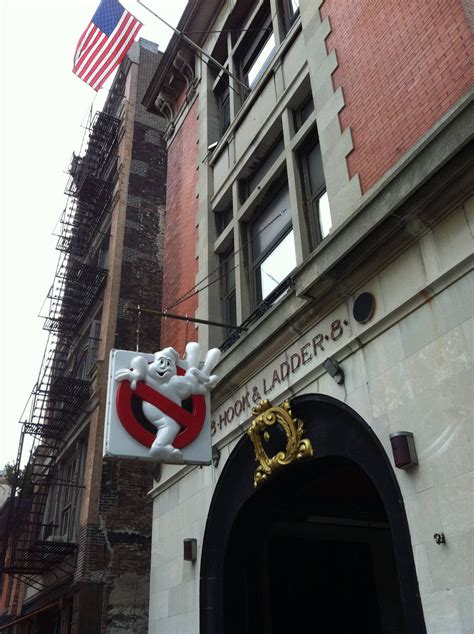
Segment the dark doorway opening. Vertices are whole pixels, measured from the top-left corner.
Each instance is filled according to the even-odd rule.
[[[313,444],[314,456],[284,467],[256,489],[252,486],[256,465],[254,449],[249,437],[243,436],[229,456],[217,482],[208,515],[203,543],[200,571],[200,634],[274,634],[300,632],[332,634],[364,633],[399,634],[422,634],[426,632],[406,515],[400,490],[390,461],[379,440],[366,422],[347,405],[326,395],[308,394],[294,398],[291,403],[293,414],[304,422],[304,434]],[[269,457],[284,445],[284,438],[270,438],[267,445]]]
[[[404,632],[401,602],[389,523],[380,497],[365,473],[354,463],[342,458],[326,458],[296,465],[275,477],[243,507],[237,517],[229,540],[224,567],[224,632],[232,634],[281,634],[300,631],[341,633],[352,632],[400,634]]]

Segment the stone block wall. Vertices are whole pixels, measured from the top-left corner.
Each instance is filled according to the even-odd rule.
[[[372,428],[384,448],[400,487],[407,517],[427,632],[431,634],[472,634],[473,509],[472,435],[473,321],[474,276],[470,264],[474,218],[474,198],[464,204],[355,292],[354,297],[363,291],[371,292],[377,301],[373,319],[364,325],[353,321],[348,325],[349,341],[342,340],[341,351],[345,382],[340,386],[319,365],[311,379],[301,379],[274,402],[302,394],[325,394],[344,402],[357,412]],[[218,465],[181,472],[181,477],[169,468],[170,480],[165,482],[166,472],[157,487],[154,503],[151,587],[150,632],[175,631],[199,634],[199,564],[208,511],[217,482],[243,432],[227,427],[228,439],[219,438],[220,460]],[[419,464],[407,471],[395,468],[390,442],[390,432],[411,431],[414,435]],[[182,560],[182,542],[185,537],[195,537],[199,546],[196,564]],[[433,534],[445,533],[446,545],[436,545]]]

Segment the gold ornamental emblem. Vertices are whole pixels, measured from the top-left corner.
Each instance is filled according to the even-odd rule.
[[[281,406],[273,407],[268,400],[262,400],[251,410],[256,417],[252,422],[247,432],[254,446],[256,461],[260,463],[256,470],[254,478],[254,486],[256,487],[263,482],[275,471],[294,462],[299,459],[310,457],[314,454],[310,439],[303,439],[304,428],[302,420],[293,418],[289,401],[283,402]],[[264,441],[268,442],[270,435],[268,429],[276,424],[280,425],[284,430],[286,437],[286,446],[285,451],[279,451],[272,457],[268,456],[262,444],[262,435]]]

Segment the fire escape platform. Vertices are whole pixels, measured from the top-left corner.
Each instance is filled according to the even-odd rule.
[[[73,555],[76,549],[76,544],[67,542],[44,541],[38,540],[33,545],[26,549],[18,552],[15,561],[12,565],[5,566],[4,572],[15,574],[42,574],[47,571],[54,565],[59,563],[67,557]]]
[[[41,575],[76,553],[76,545],[48,532],[53,528],[64,533],[64,539],[71,539],[69,520],[53,520],[48,508],[58,503],[57,486],[77,491],[82,485],[81,476],[67,470],[58,457],[69,430],[81,420],[90,394],[90,382],[87,378],[90,367],[91,342],[97,343],[95,310],[106,283],[108,270],[102,265],[106,260],[107,244],[102,240],[107,231],[107,217],[111,211],[117,176],[118,144],[122,120],[99,111],[90,124],[87,146],[83,156],[73,154],[66,191],[68,200],[59,222],[58,249],[60,253],[54,280],[47,297],[49,307],[42,316],[45,320],[43,328],[50,333],[38,380],[32,392],[28,420],[23,422],[2,546],[1,571],[22,576]],[[24,446],[30,448],[30,443],[25,443],[25,436],[33,437],[33,441],[28,462],[23,455]],[[77,498],[77,493],[68,492],[69,499]]]

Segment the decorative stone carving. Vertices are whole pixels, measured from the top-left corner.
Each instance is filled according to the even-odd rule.
[[[195,76],[193,66],[194,58],[192,52],[185,48],[177,50],[172,63],[172,67],[167,76],[165,84],[158,95],[155,102],[155,107],[165,118],[168,122],[168,126],[165,132],[165,140],[169,140],[173,135],[175,128],[175,119],[178,109],[178,98],[185,91],[186,102],[188,101],[195,95],[197,80]]]
[[[160,113],[170,122],[174,119],[174,102],[175,96],[169,92],[161,90],[157,97],[155,102],[155,106]]]
[[[193,60],[193,55],[186,49],[181,49],[177,51],[176,56],[173,61],[173,67],[180,73],[181,77],[185,80],[187,89],[194,83],[195,77],[194,70],[192,66]]]

